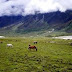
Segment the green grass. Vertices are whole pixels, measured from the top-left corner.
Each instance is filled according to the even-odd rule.
[[[69,43],[72,42],[72,40],[66,40],[54,39],[43,37],[38,38],[34,37],[36,38],[10,38],[0,39],[0,41],[3,41],[2,45],[0,42],[0,72],[72,72],[72,45],[71,47]],[[34,45],[33,42],[34,41],[38,41],[38,44],[35,44],[35,45],[38,49],[37,53],[35,50],[33,50],[29,51],[28,48],[28,46],[29,44]],[[8,47],[5,45],[9,43],[12,43],[13,44],[13,48]]]

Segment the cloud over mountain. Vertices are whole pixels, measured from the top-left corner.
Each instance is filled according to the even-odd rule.
[[[72,10],[72,0],[0,0],[0,16],[7,15],[24,15],[22,16],[30,14],[35,14],[35,12],[39,12],[42,13],[56,11],[58,10],[62,12],[66,11],[68,9]]]

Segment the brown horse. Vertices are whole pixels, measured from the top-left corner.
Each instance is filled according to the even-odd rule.
[[[32,46],[30,44],[28,49],[32,50],[30,49],[36,49],[37,52],[37,47],[36,46]]]

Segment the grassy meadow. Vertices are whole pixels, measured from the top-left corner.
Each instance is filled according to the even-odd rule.
[[[36,38],[38,37],[32,38],[34,37],[30,38],[29,37],[27,38],[15,38],[9,37],[11,38],[0,39],[0,42],[2,42],[4,43],[0,43],[0,72],[72,72],[72,45],[71,47],[70,42],[72,42],[72,40],[65,40],[59,39],[55,39],[44,37]],[[28,46],[29,44],[31,45],[35,45],[37,47],[38,51],[32,50],[30,50],[32,51],[28,50]],[[13,48],[9,47],[7,47],[7,44],[9,43],[13,44]],[[35,44],[33,43],[33,41],[37,41],[39,43]]]

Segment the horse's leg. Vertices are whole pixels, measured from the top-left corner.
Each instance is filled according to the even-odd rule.
[[[29,50],[31,49],[29,48],[28,48]]]
[[[37,52],[37,47],[36,50]]]
[[[31,52],[31,48],[27,48],[30,50]]]

